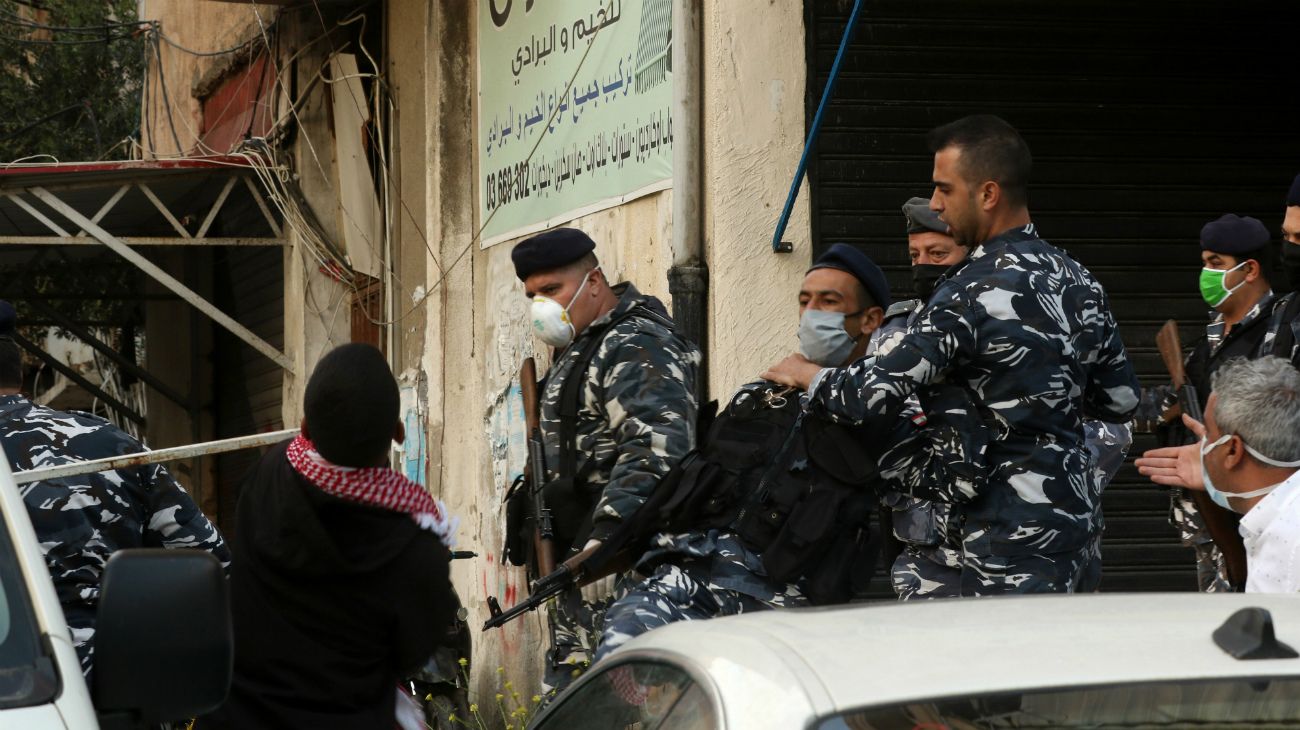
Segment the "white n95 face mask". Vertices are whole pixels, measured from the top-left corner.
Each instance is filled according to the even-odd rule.
[[[594,271],[601,267],[597,267],[587,272],[582,283],[566,308],[551,298],[540,295],[534,297],[531,307],[531,318],[533,331],[541,340],[551,347],[560,348],[568,346],[576,337],[576,331],[569,316],[569,310],[579,298]]]

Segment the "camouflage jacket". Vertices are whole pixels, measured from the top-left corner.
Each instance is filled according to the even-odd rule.
[[[1083,415],[1118,423],[1128,421],[1138,404],[1138,385],[1102,287],[1082,265],[1038,237],[1033,224],[1003,233],[983,243],[949,273],[896,348],[887,355],[842,369],[823,370],[811,386],[811,412],[841,421],[866,424],[875,431],[889,428],[914,392],[921,396],[922,405],[941,382],[959,385],[974,395],[989,432],[987,484],[963,506],[965,550],[990,555],[1048,554],[1082,549],[1095,532],[1097,477],[1084,442]]]
[[[221,535],[163,466],[155,464],[100,473],[33,482],[19,486],[78,650],[87,669],[102,569],[113,552],[130,547],[205,548],[228,567],[230,555]],[[146,451],[142,444],[105,420],[85,413],[66,413],[42,407],[19,395],[0,396],[0,441],[13,471],[20,471]]]
[[[559,403],[561,391],[587,339],[596,336],[603,338],[582,377],[576,431],[576,473],[585,476],[584,485],[596,497],[591,538],[605,539],[623,518],[633,513],[649,496],[659,479],[694,446],[697,407],[696,380],[700,358],[699,349],[679,336],[666,324],[671,322],[662,304],[625,283],[613,288],[620,300],[613,310],[584,330],[553,362],[541,390],[541,427],[544,437],[548,480],[557,479],[561,457]],[[604,326],[635,307],[650,311],[650,315],[632,314],[608,328]]]
[[[905,455],[904,470],[892,473],[881,499],[884,506],[893,510],[892,525],[895,537],[935,562],[950,567],[959,567],[962,547],[956,538],[957,524],[951,524],[952,502],[907,496],[917,489],[905,487],[905,480],[952,478],[933,451],[943,445],[935,442],[929,455],[896,447],[892,455]],[[1097,474],[1099,488],[1104,490],[1122,465],[1132,441],[1132,424],[1115,424],[1086,417],[1084,421],[1085,443]],[[881,356],[893,350],[920,312],[924,303],[914,299],[895,303],[886,314],[886,322],[872,335],[872,345],[867,349],[868,356]],[[920,405],[913,395],[904,413],[909,416],[920,411]],[[1104,526],[1098,498],[1095,531],[1100,532]],[[975,450],[968,442],[964,447],[969,451]],[[948,410],[962,403],[947,404]],[[965,424],[966,428],[984,428]]]
[[[1292,291],[1282,296],[1274,298],[1269,308],[1269,321],[1267,330],[1262,340],[1256,356],[1274,355],[1289,360],[1300,367],[1300,294]]]

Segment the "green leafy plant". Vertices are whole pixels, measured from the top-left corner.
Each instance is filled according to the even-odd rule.
[[[512,682],[504,679],[505,667],[497,667],[496,672],[500,688],[493,696],[493,704],[498,712],[502,730],[524,730],[542,706],[543,696],[537,693],[527,699],[515,689]],[[480,710],[479,702],[471,702],[468,708],[469,716],[464,718],[452,713],[448,718],[453,724],[477,730],[489,730],[489,714]],[[470,686],[467,672],[468,660],[462,657],[459,662],[466,686]],[[554,690],[548,696],[554,696]]]
[[[122,141],[136,134],[140,126],[142,80],[147,56],[154,51],[148,27],[136,19],[137,0],[0,0],[0,109],[8,110],[0,120],[0,163],[38,155],[50,155],[62,161],[102,159],[110,155],[126,158],[127,148]]]

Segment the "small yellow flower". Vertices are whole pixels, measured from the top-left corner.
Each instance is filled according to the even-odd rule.
[[[426,693],[425,701],[432,701],[432,694],[431,693],[427,694]]]
[[[458,664],[463,668],[463,667],[467,667],[468,663],[468,659],[463,657],[458,660]]]
[[[579,677],[582,673],[580,669],[574,669],[571,673],[571,677],[575,678]]]
[[[513,689],[513,685],[510,681],[506,681],[503,685],[505,689],[509,690]]]
[[[478,710],[478,705],[476,704],[471,704],[469,708],[470,713],[473,714],[477,714]]]
[[[540,695],[534,695],[531,699],[531,701],[535,704],[536,704],[540,703],[541,699]]]
[[[496,670],[499,675],[503,675],[505,671],[504,667],[503,666],[499,666]]]
[[[495,694],[495,698],[499,703],[503,698],[504,700],[504,695],[500,693]]]
[[[458,721],[458,719],[455,713],[450,713],[448,716],[449,721],[454,723]]]

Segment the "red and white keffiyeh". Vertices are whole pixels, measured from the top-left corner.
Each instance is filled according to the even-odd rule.
[[[296,472],[327,494],[348,501],[410,515],[419,526],[436,534],[449,549],[453,546],[456,521],[448,518],[445,507],[424,488],[396,471],[385,467],[362,468],[339,466],[323,458],[307,438],[299,434],[289,445],[286,452],[289,463]]]

